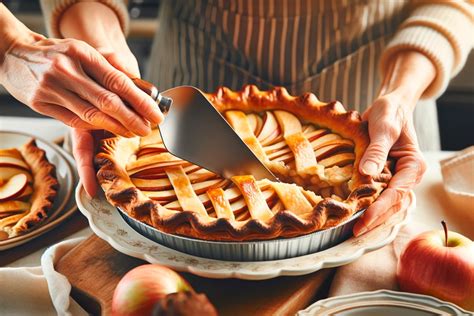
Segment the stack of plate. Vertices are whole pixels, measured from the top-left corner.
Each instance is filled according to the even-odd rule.
[[[41,235],[55,227],[64,221],[75,212],[76,206],[73,191],[78,181],[75,164],[73,159],[65,150],[54,144],[32,135],[20,132],[6,131],[0,131],[0,148],[9,148],[14,147],[18,148],[32,138],[35,138],[38,147],[44,150],[49,161],[56,166],[57,177],[60,188],[51,212],[47,220],[43,223],[28,233],[15,237],[0,241],[0,250],[8,249],[25,243]]]
[[[451,303],[443,301],[431,296],[385,290],[357,293],[348,295],[332,297],[318,302],[299,312],[296,316],[338,316],[369,316],[373,315],[396,316],[400,315],[409,316],[454,315],[473,315],[473,314]]]

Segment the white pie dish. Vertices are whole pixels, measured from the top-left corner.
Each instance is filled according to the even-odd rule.
[[[59,146],[33,135],[21,132],[11,131],[0,131],[0,148],[4,148],[19,147],[32,138],[36,139],[37,146],[45,151],[48,159],[52,164],[56,166],[56,174],[59,184],[59,190],[52,208],[52,210],[45,222],[41,224],[32,230],[24,234],[15,237],[0,241],[0,251],[8,249],[25,243],[39,236],[55,227],[72,215],[76,209],[73,192],[78,179],[75,169],[75,164],[73,158]]]
[[[382,315],[387,316],[397,315],[412,316],[445,315],[471,315],[473,314],[451,303],[443,301],[431,296],[385,290],[358,293],[347,295],[333,297],[316,302],[304,310],[297,313],[297,316],[323,316],[328,315],[341,316],[345,315],[358,316]]]
[[[296,257],[318,252],[337,245],[352,236],[352,229],[357,219],[362,215],[365,210],[360,211],[347,220],[334,227],[292,238],[280,238],[269,240],[236,242],[216,241],[212,241],[202,240],[166,233],[139,221],[130,216],[119,208],[117,208],[126,222],[140,234],[164,246],[195,256],[213,259],[231,261],[259,261],[278,260]]]
[[[359,237],[353,237],[331,248],[313,254],[281,260],[244,262],[216,260],[189,255],[163,246],[141,235],[126,223],[115,207],[109,204],[103,195],[90,199],[80,183],[76,190],[76,201],[79,209],[88,219],[91,228],[95,234],[106,241],[115,249],[125,254],[153,263],[158,263],[180,271],[184,271],[208,278],[236,278],[252,280],[262,280],[287,275],[305,275],[326,268],[339,266],[352,262],[366,253],[381,248],[394,240],[400,228],[407,220],[409,212],[415,205],[415,198],[413,194],[410,195],[411,203],[408,211],[396,213],[382,225]]]

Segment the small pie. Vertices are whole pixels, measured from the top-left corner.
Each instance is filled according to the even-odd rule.
[[[33,229],[43,222],[47,217],[51,209],[59,187],[56,177],[55,166],[48,162],[44,150],[38,148],[34,139],[32,139],[19,148],[0,149],[0,240],[20,235]]]
[[[173,156],[165,149],[158,130],[145,137],[126,138],[116,137],[103,140],[100,151],[96,157],[98,169],[97,177],[109,202],[124,211],[130,216],[163,232],[205,240],[228,241],[260,240],[299,236],[335,226],[371,204],[386,186],[391,174],[388,166],[377,179],[360,174],[358,170],[359,162],[369,143],[367,125],[356,112],[348,111],[338,102],[323,103],[310,93],[297,97],[292,96],[283,88],[275,88],[269,91],[260,91],[254,86],[246,86],[241,92],[235,92],[223,87],[214,94],[206,94],[207,97],[254,153],[281,181],[257,180],[251,175],[241,175],[226,179],[198,166]]]

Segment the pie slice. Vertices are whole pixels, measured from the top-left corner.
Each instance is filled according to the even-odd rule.
[[[17,236],[31,230],[40,224],[48,217],[48,213],[51,209],[59,187],[57,179],[54,165],[48,162],[44,150],[38,148],[34,139],[31,140],[19,148],[0,149],[0,240],[3,239]]]
[[[257,181],[252,175],[239,175],[226,180],[209,171],[173,156],[165,149],[158,130],[154,130],[149,136],[130,138],[115,137],[103,140],[100,153],[95,157],[98,168],[97,176],[109,202],[123,210],[133,217],[164,232],[207,240],[231,241],[260,240],[298,236],[335,226],[371,204],[386,186],[391,174],[389,169],[385,167],[383,175],[376,179],[360,174],[358,168],[361,157],[369,143],[367,126],[356,112],[348,111],[338,102],[323,103],[310,93],[294,98],[283,87],[261,92],[254,86],[247,86],[238,93],[222,87],[216,93],[206,95],[258,158],[282,180],[279,184],[266,179]]]

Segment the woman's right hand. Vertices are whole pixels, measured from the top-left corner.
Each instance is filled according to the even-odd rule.
[[[119,135],[130,137],[136,135],[144,136],[150,132],[150,124],[158,124],[163,120],[163,116],[156,104],[146,93],[137,88],[127,76],[109,63],[105,57],[90,45],[82,41],[73,39],[48,39],[36,34],[31,41],[14,41],[6,51],[3,61],[0,65],[0,83],[17,99],[39,113],[55,118],[72,127],[83,129],[104,129]]]

